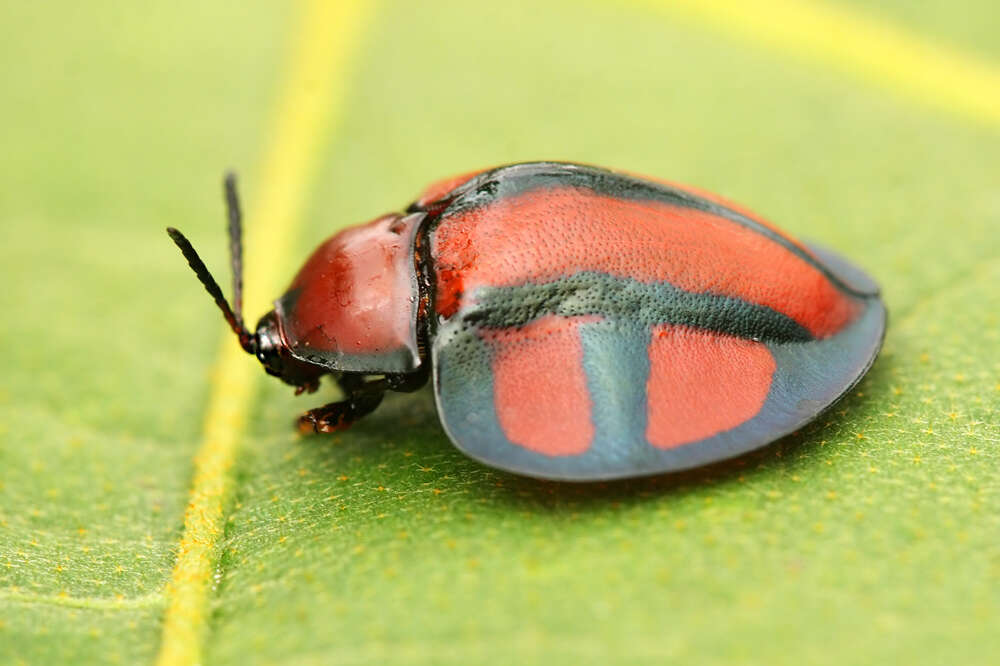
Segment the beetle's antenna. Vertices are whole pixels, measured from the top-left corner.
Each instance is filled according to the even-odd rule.
[[[242,302],[241,215],[235,185],[235,177],[228,173],[225,179],[225,187],[229,224],[231,259],[234,274],[233,278],[235,313],[226,300],[220,287],[186,237],[175,228],[168,227],[167,232],[178,247],[198,278],[223,314],[230,327],[237,335],[242,348],[250,354],[256,354],[254,338],[244,325],[241,313]]]
[[[242,270],[242,214],[237,190],[235,173],[227,172],[224,179],[224,189],[229,226],[228,228],[230,244],[231,265],[233,285],[233,311],[237,322],[241,329],[245,328],[242,313],[242,289],[243,285]]]
[[[219,286],[187,238],[175,228],[168,227],[167,232],[180,250],[198,278],[222,312],[231,329],[237,334],[241,347],[249,353],[255,353],[252,336],[235,314],[226,300]]]

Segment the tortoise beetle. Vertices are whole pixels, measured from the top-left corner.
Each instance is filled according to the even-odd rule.
[[[336,432],[377,408],[386,391],[412,391],[424,385],[432,373],[437,412],[450,439],[464,453],[488,465],[527,476],[577,481],[623,478],[685,469],[729,458],[763,446],[802,427],[849,391],[872,365],[883,340],[887,315],[876,284],[864,273],[830,250],[796,241],[751,212],[710,193],[616,171],[572,163],[535,162],[473,172],[432,185],[407,209],[340,232],[320,244],[252,334],[243,325],[241,309],[241,216],[233,177],[225,180],[234,287],[233,308],[187,239],[173,228],[167,230],[221,310],[244,350],[258,357],[267,372],[303,392],[315,392],[321,376],[331,374],[346,398],[306,412],[297,421],[302,432]]]

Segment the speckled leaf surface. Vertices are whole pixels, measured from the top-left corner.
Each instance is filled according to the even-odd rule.
[[[857,391],[813,425],[757,455],[690,474],[624,483],[577,486],[523,480],[484,468],[455,452],[438,425],[430,393],[390,397],[375,415],[337,437],[301,439],[290,428],[294,415],[329,396],[292,397],[287,387],[262,380],[235,470],[205,639],[205,664],[728,663],[993,663],[1000,641],[1000,129],[923,107],[859,81],[640,7],[549,0],[530,4],[449,2],[381,4],[369,24],[339,126],[331,132],[304,226],[285,272],[333,229],[400,207],[433,179],[486,165],[541,158],[594,162],[699,185],[746,204],[798,236],[823,242],[865,266],[882,283],[891,318],[884,353]],[[274,3],[228,8],[176,2],[140,10],[111,3],[11,5],[2,10],[0,50],[6,100],[0,111],[0,197],[4,371],[0,380],[0,663],[151,663],[156,653],[221,322],[161,230],[170,223],[192,233],[212,267],[225,267],[218,173],[235,164],[251,192],[293,17]],[[965,8],[976,20],[936,20],[939,2],[920,11],[896,2],[878,7],[879,15],[951,48],[997,58],[982,26],[997,23],[991,2]]]

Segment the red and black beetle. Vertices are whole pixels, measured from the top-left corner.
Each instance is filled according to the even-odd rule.
[[[410,391],[422,386],[432,372],[438,415],[457,448],[488,465],[529,476],[571,480],[613,479],[691,468],[759,448],[812,420],[856,384],[873,363],[883,339],[887,315],[876,284],[860,270],[830,251],[796,241],[750,212],[707,192],[585,165],[543,162],[511,165],[468,174],[432,185],[407,209],[340,232],[320,245],[251,335],[241,320],[241,218],[233,178],[226,180],[234,285],[233,309],[188,241],[175,229],[167,229],[249,353],[255,354],[268,372],[301,391],[315,392],[321,375],[331,374],[347,398],[305,413],[298,421],[303,432],[340,430],[376,408],[387,390]]]

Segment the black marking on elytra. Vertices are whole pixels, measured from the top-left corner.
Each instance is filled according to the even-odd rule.
[[[475,292],[471,303],[463,308],[462,317],[467,323],[490,328],[519,327],[546,315],[568,317],[597,315],[608,318],[622,318],[647,325],[669,324],[689,326],[739,337],[767,342],[806,342],[814,339],[808,330],[791,318],[768,307],[725,296],[684,291],[666,282],[645,283],[595,272],[582,272],[548,283],[501,287],[483,287]]]
[[[716,215],[761,234],[817,269],[840,290],[853,295],[863,297],[868,295],[846,283],[814,256],[778,232],[738,211],[685,190],[592,166],[554,162],[532,162],[499,167],[476,176],[456,189],[442,213],[433,220],[434,225],[442,218],[471,209],[486,206],[502,198],[516,196],[536,189],[568,187],[587,189],[602,196],[635,200],[653,201]]]

